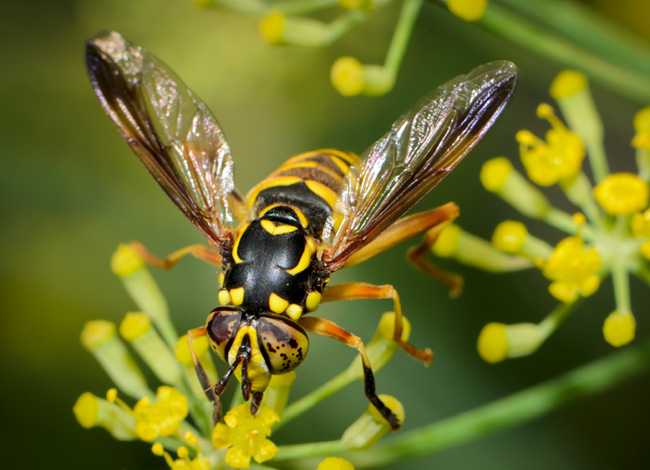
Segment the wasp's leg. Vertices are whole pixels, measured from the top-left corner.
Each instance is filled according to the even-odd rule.
[[[388,422],[393,430],[399,429],[402,426],[397,417],[381,400],[376,393],[374,375],[363,343],[361,339],[330,321],[319,318],[311,317],[303,317],[299,320],[299,324],[308,331],[323,336],[329,337],[340,341],[358,350],[361,358],[364,376],[364,384],[365,394],[372,404]]]
[[[387,229],[368,245],[351,256],[343,266],[349,266],[360,263],[396,245],[421,233],[425,234],[422,243],[408,250],[408,258],[414,265],[426,274],[447,286],[453,296],[459,294],[462,287],[462,278],[457,275],[443,270],[424,258],[426,254],[435,242],[444,227],[459,215],[459,210],[455,203],[451,202],[438,208],[406,217],[399,220]]]
[[[139,255],[144,259],[146,263],[155,267],[165,269],[170,269],[181,259],[188,254],[214,265],[221,266],[221,255],[216,251],[205,246],[199,244],[187,246],[173,252],[163,259],[159,258],[151,253],[142,243],[133,240],[129,245],[138,252]]]
[[[394,287],[390,285],[378,286],[365,283],[346,283],[327,287],[323,293],[322,302],[345,300],[366,299],[392,299],[394,304],[395,320],[393,340],[398,344],[410,355],[428,365],[432,362],[433,357],[433,353],[430,348],[422,349],[416,347],[408,342],[401,339],[403,328],[403,319],[401,305],[398,294]]]
[[[216,390],[217,386],[212,384],[204,367],[201,363],[194,349],[194,340],[207,334],[205,327],[199,327],[188,331],[187,335],[188,339],[190,352],[192,356],[194,366],[200,384],[207,398],[214,404],[213,415],[214,424],[220,421],[221,415],[220,393]]]

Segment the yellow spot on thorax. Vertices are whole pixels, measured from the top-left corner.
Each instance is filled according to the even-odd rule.
[[[226,289],[221,289],[218,293],[218,299],[221,305],[229,305],[232,301],[231,297],[229,293]]]
[[[312,258],[316,250],[315,243],[312,237],[306,237],[306,243],[301,257],[296,266],[290,269],[285,270],[289,275],[295,275],[300,273],[309,267]]]
[[[319,291],[313,291],[308,294],[305,304],[306,309],[309,311],[313,311],[317,309],[321,301],[322,295]]]
[[[260,221],[262,228],[272,235],[280,235],[293,232],[297,230],[297,227],[290,225],[276,225],[270,220],[262,220]]]
[[[247,223],[239,230],[238,235],[236,239],[232,250],[232,254],[233,258],[236,263],[241,263],[242,261],[238,254],[238,249],[240,241],[242,236],[246,231],[250,225],[250,223]]]
[[[289,305],[288,301],[280,297],[274,293],[271,293],[269,297],[269,307],[272,312],[279,314],[283,313]]]
[[[244,295],[244,287],[240,287],[232,289],[229,292],[233,305],[239,306],[243,303]]]

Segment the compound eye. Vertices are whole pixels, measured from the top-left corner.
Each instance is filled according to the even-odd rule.
[[[207,324],[206,330],[212,347],[220,358],[226,362],[228,351],[239,328],[242,316],[242,312],[236,308],[228,307],[219,307],[211,312]]]
[[[307,354],[309,345],[308,337],[305,331],[296,323],[284,317],[276,316],[265,314],[260,317],[257,328],[257,336],[260,347],[267,361],[271,374],[281,374],[289,372],[293,370],[303,361]]]

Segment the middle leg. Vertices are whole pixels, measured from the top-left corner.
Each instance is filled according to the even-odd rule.
[[[389,285],[378,286],[366,283],[354,282],[356,283],[346,283],[327,287],[323,293],[322,302],[345,300],[366,299],[392,299],[394,304],[395,320],[393,339],[401,347],[410,355],[428,365],[432,362],[433,356],[433,351],[429,348],[421,349],[414,346],[402,338],[403,328],[403,317],[399,295],[393,286]]]
[[[300,319],[299,324],[309,332],[335,339],[344,343],[354,348],[360,353],[364,377],[364,388],[366,396],[372,404],[386,420],[390,425],[392,430],[397,430],[401,428],[401,424],[396,416],[382,401],[376,394],[374,375],[363,343],[361,339],[332,322],[324,319],[307,316]]]

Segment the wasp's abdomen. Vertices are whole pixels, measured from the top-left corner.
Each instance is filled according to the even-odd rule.
[[[328,149],[305,153],[294,157],[290,159],[250,191],[247,197],[253,214],[257,216],[266,208],[275,204],[286,204],[296,208],[307,218],[315,236],[320,236],[327,219],[332,213],[336,198],[344,178],[352,164],[356,163],[358,157],[353,153]]]

